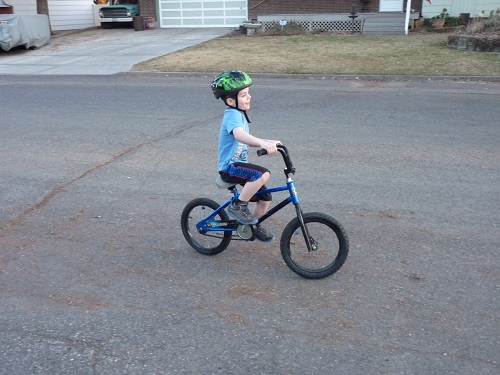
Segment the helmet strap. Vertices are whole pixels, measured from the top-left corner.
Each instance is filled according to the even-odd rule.
[[[236,106],[232,106],[227,103],[227,101],[228,97],[223,98],[225,105],[231,108],[236,109],[242,113],[243,113],[248,123],[251,123],[248,116],[246,112],[246,110],[243,110],[239,109],[238,104],[238,98],[237,96],[234,98]]]
[[[238,110],[243,113],[248,123],[251,123],[251,121],[250,121],[248,116],[246,112],[246,110]]]

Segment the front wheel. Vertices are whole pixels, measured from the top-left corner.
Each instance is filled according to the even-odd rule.
[[[214,212],[220,206],[214,201],[207,198],[198,198],[189,202],[185,207],[181,216],[181,228],[184,236],[188,243],[197,251],[205,255],[214,255],[226,250],[231,240],[233,234],[229,231],[210,231],[205,233],[201,233],[197,230],[196,226],[199,222]],[[227,213],[222,209],[212,220],[229,220]]]
[[[313,250],[309,251],[298,217],[294,219],[285,227],[281,237],[280,246],[282,256],[285,262],[290,269],[301,276],[311,279],[320,279],[331,275],[340,269],[347,258],[349,245],[347,234],[341,224],[329,215],[315,212],[303,214],[303,218],[309,234],[309,237]]]

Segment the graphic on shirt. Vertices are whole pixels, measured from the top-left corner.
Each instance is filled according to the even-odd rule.
[[[247,162],[248,160],[248,146],[240,142],[235,153],[231,159],[234,162]]]

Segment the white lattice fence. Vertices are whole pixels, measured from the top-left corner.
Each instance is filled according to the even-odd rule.
[[[353,30],[353,22],[350,20],[341,20],[309,21],[295,21],[294,19],[293,23],[302,27],[306,31],[322,30],[330,32],[349,32]],[[280,27],[279,21],[261,21],[265,29],[271,29],[276,27]],[[354,20],[354,32],[362,32],[363,26],[363,19],[359,20]]]

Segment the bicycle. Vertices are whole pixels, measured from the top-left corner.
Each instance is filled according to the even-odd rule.
[[[286,191],[290,192],[288,197],[270,209],[259,219],[259,223],[264,221],[292,202],[295,207],[296,217],[287,224],[282,233],[280,241],[280,248],[281,254],[287,266],[298,275],[310,279],[319,279],[327,277],[338,271],[347,259],[349,244],[347,233],[339,222],[329,215],[317,212],[303,213],[299,201],[292,176],[296,173],[287,148],[283,145],[278,145],[278,150],[282,156],[285,166],[286,185],[261,190],[256,194],[271,193]],[[239,194],[236,185],[224,182],[218,177],[216,183],[218,188],[230,190],[233,196],[221,205],[209,198],[195,198],[185,206],[181,216],[181,226],[183,234],[188,243],[198,252],[205,255],[217,255],[226,249],[232,240],[254,241],[253,226],[242,224],[228,216],[225,209]],[[266,150],[262,149],[257,151],[257,156],[266,155]]]

